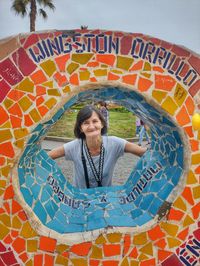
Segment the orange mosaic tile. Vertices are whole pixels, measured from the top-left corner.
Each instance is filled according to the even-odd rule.
[[[159,225],[158,225],[153,228],[149,230],[148,231],[148,235],[151,240],[154,241],[165,236],[164,232],[162,231]]]
[[[13,241],[12,246],[17,253],[22,253],[25,249],[26,241],[22,238],[18,237]]]
[[[184,192],[183,190],[182,195],[185,199],[190,205],[194,205],[194,201],[192,192],[190,187],[185,187]]]
[[[115,62],[116,57],[113,55],[107,55],[109,54],[105,55],[97,54],[96,57],[97,62],[103,63],[110,66],[113,66]]]
[[[11,143],[12,142],[6,142],[1,144],[0,145],[0,154],[10,158],[13,158],[15,154],[13,147]]]
[[[135,74],[129,74],[131,75],[126,75],[122,77],[122,81],[127,84],[134,85],[136,81],[137,75]]]
[[[76,73],[72,75],[71,76],[69,80],[69,82],[73,85],[79,85],[79,81],[78,76]]]
[[[108,75],[108,80],[119,80],[120,78],[118,75],[114,74],[111,72],[109,72]]]
[[[121,248],[120,244],[104,244],[103,246],[103,250],[104,256],[108,257],[109,256],[116,256],[121,254]]]
[[[48,237],[42,236],[41,235],[40,240],[39,246],[40,250],[51,252],[54,252],[56,247],[56,242],[58,242],[54,239]]]
[[[93,243],[89,242],[87,243],[83,243],[75,245],[74,245],[70,248],[70,252],[72,252],[76,254],[76,255],[83,256],[87,256],[91,248],[92,244]]]
[[[171,76],[167,75],[160,75],[156,74],[155,77],[155,89],[163,90],[167,91],[171,91],[174,86],[175,86],[176,82]]]
[[[4,198],[4,200],[7,200],[13,198],[14,195],[13,186],[11,185],[7,187],[5,191]]]
[[[69,54],[65,54],[67,55],[60,56],[56,58],[55,57],[55,61],[58,67],[61,72],[65,72],[66,66],[67,61],[70,59],[70,55]]]
[[[152,81],[144,78],[140,77],[138,83],[138,90],[142,92],[148,91],[152,85],[153,83]]]
[[[181,126],[183,126],[187,125],[191,121],[189,116],[185,107],[183,106],[180,110],[176,116],[176,118],[178,122]]]
[[[47,79],[42,70],[39,70],[37,71],[33,74],[30,76],[35,85],[43,83],[47,81]]]

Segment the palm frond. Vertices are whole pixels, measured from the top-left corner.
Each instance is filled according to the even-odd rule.
[[[14,0],[12,5],[11,8],[14,12],[15,11],[16,14],[20,14],[23,18],[27,13],[27,5],[29,1],[25,0]]]
[[[40,15],[45,19],[47,19],[48,15],[47,14],[43,9],[40,9],[38,10]]]

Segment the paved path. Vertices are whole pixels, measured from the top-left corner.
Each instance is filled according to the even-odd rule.
[[[124,154],[124,156],[118,159],[118,161],[115,168],[113,179],[113,185],[120,185],[125,183],[131,172],[139,159],[138,157],[130,154]],[[60,159],[56,159],[56,161],[66,178],[67,178],[71,181],[73,174],[73,163],[69,161],[67,161],[63,158],[58,158]],[[63,142],[57,141],[48,140],[44,140],[42,143],[42,148],[48,151],[63,144]]]

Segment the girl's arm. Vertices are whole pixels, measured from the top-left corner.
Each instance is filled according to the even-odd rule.
[[[64,146],[60,146],[60,147],[54,149],[48,152],[48,154],[52,159],[56,159],[64,156],[65,155]]]
[[[147,151],[147,148],[146,147],[142,147],[136,144],[130,142],[126,142],[124,151],[127,153],[130,153],[136,155],[140,157]]]

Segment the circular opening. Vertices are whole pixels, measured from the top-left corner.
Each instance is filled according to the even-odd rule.
[[[48,121],[38,125],[34,131],[23,154],[20,159],[18,171],[20,190],[25,200],[39,220],[46,227],[59,233],[85,232],[112,226],[123,227],[135,227],[142,226],[148,222],[152,221],[156,216],[161,217],[170,204],[166,204],[177,192],[177,186],[183,176],[184,166],[184,147],[180,131],[170,118],[165,114],[151,105],[140,95],[134,91],[119,87],[109,87],[80,92],[70,100]],[[151,149],[146,152],[142,158],[140,158],[125,184],[121,186],[104,187],[91,189],[78,189],[72,186],[65,178],[55,161],[49,158],[45,151],[41,149],[40,141],[50,128],[62,115],[69,108],[76,103],[86,101],[88,98],[98,100],[111,100],[122,105],[142,119],[149,126],[151,133]]]

